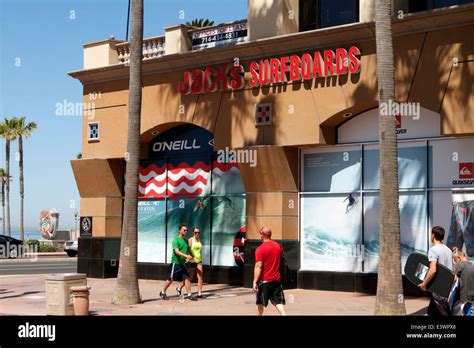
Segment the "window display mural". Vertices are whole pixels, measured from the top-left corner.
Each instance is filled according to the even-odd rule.
[[[301,268],[309,270],[355,272],[361,272],[361,215],[360,188],[362,169],[362,154],[360,146],[346,146],[332,149],[310,150],[304,150],[302,160],[303,186],[305,193],[301,199],[301,225],[302,229],[301,238]]]
[[[465,250],[468,257],[474,258],[474,200],[458,202],[453,204],[453,209],[450,228],[447,240],[447,246],[451,248],[456,247],[460,250]]]
[[[430,176],[430,185],[435,191],[431,192],[430,208],[433,218],[433,225],[439,225],[444,227],[446,231],[445,243],[451,248],[456,247],[465,252],[472,262],[474,258],[474,170],[473,166],[474,160],[474,139],[470,138],[462,139],[445,139],[437,141],[429,141],[429,152],[430,160],[433,164],[433,169]]]
[[[427,201],[424,192],[401,192],[399,197],[400,217],[401,254],[402,264],[402,271],[403,271],[406,260],[411,253],[415,252],[426,253],[428,248],[427,221]],[[379,256],[380,206],[380,198],[378,193],[376,194],[366,194],[364,197],[364,265],[364,272],[377,272]]]
[[[166,204],[164,200],[147,200],[138,202],[138,262],[147,262],[164,263],[166,254],[165,244],[166,238]]]
[[[245,239],[243,233],[245,226],[245,198],[236,196],[217,196],[212,198],[212,239],[211,264],[215,265],[230,266],[243,264],[243,251],[234,242],[240,235],[240,240]],[[237,250],[233,249],[237,246]]]
[[[303,270],[352,272],[377,272],[379,257],[380,206],[379,193],[379,152],[377,144],[339,146],[328,148],[304,149],[301,153],[302,192],[301,197],[301,265]],[[400,141],[398,153],[401,225],[401,257],[402,269],[409,254],[413,252],[427,253],[430,243],[430,229],[436,225],[444,226],[447,235],[445,241],[448,246],[463,249],[472,259],[474,255],[474,170],[471,166],[474,162],[474,138],[457,139],[432,139],[424,141]]]
[[[139,262],[151,262],[162,263],[171,261],[171,243],[178,233],[178,228],[181,223],[186,223],[189,228],[187,238],[192,237],[192,226],[200,227],[203,246],[203,263],[207,265],[234,266],[242,264],[245,235],[245,196],[239,170],[236,163],[219,163],[214,152],[213,137],[211,133],[201,128],[191,125],[181,125],[161,134],[149,143],[149,159],[142,161],[139,179],[139,213],[138,220]],[[240,242],[236,243],[237,235]],[[155,254],[151,251],[155,248]]]
[[[362,158],[361,147],[338,147],[334,149],[326,148],[324,151],[306,152],[303,157],[303,191],[308,192],[330,192],[353,191],[359,190],[362,167]]]
[[[400,143],[398,148],[399,188],[402,189],[425,188],[428,180],[427,175],[427,154],[425,142],[410,142],[408,143]],[[379,149],[378,145],[364,145],[364,190],[379,190],[380,177],[379,158]]]
[[[444,227],[446,232],[445,243],[451,248],[456,247],[464,251],[471,260],[474,261],[474,256],[471,248],[472,248],[474,229],[472,222],[474,219],[472,208],[474,200],[474,191],[460,191],[442,190],[438,191],[430,192],[429,208],[430,214],[433,217],[432,226],[440,225]]]
[[[308,195],[303,196],[301,200],[302,204],[301,218],[302,224],[302,250],[301,269],[308,270],[361,272],[361,252],[360,248],[361,242],[361,205],[359,196],[353,196],[354,201],[350,202],[347,195]]]
[[[193,196],[183,197],[185,196],[168,199],[167,202],[167,228],[168,234],[166,250],[167,248],[167,263],[171,262],[172,252],[172,241],[178,234],[178,228],[181,223],[186,223],[188,226],[188,232],[186,239],[193,237],[192,228],[196,226],[201,229],[201,233],[200,237],[203,247],[202,255],[204,264],[210,265],[210,215],[211,211],[210,196],[191,197]]]

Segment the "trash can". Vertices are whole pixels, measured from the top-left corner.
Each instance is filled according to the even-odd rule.
[[[75,286],[71,288],[71,293],[73,297],[74,312],[76,316],[85,316],[89,315],[89,290],[92,288],[88,286]]]
[[[70,288],[76,286],[87,286],[87,281],[86,274],[70,273],[64,274],[51,274],[46,276],[46,295],[47,315],[74,315],[73,298],[70,292]]]

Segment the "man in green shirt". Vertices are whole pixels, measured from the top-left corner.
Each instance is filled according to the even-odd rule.
[[[184,281],[186,290],[188,295],[184,298],[194,301],[198,300],[191,295],[191,285],[189,277],[189,272],[188,261],[192,259],[192,256],[188,252],[188,244],[185,239],[188,229],[187,224],[180,224],[179,229],[179,235],[172,241],[172,257],[167,280],[165,282],[163,289],[159,295],[162,300],[167,300],[166,291],[172,283],[174,281]]]

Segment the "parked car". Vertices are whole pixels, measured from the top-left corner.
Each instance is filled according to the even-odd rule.
[[[4,235],[0,235],[0,258],[17,258],[19,255],[20,257],[24,255],[23,241]]]
[[[76,239],[74,240],[69,240],[64,243],[64,251],[69,255],[67,256],[73,257],[77,255],[78,251],[78,240]]]

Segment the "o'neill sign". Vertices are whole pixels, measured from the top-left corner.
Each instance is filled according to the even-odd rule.
[[[350,73],[354,74],[360,72],[360,51],[358,47],[353,46],[348,49],[340,48],[333,50],[316,51],[312,54],[306,53],[300,56],[294,55],[277,58],[264,59],[250,62],[249,69],[251,77],[247,82],[247,86],[252,88],[283,82],[305,80],[321,77],[344,75]],[[181,94],[211,93],[220,90],[234,90],[246,87],[246,83],[244,78],[245,70],[243,66],[238,64],[234,65],[230,64],[217,67],[209,67],[203,70],[199,69],[184,72],[183,81],[178,82],[178,89]]]

